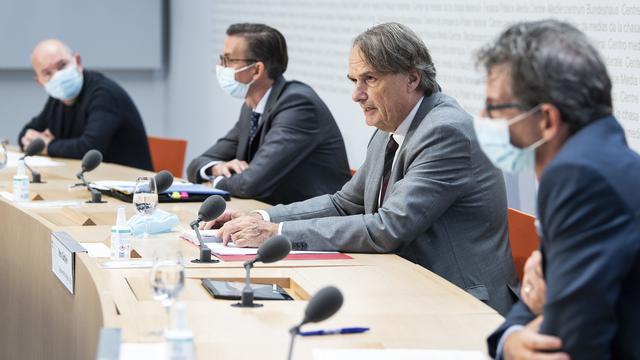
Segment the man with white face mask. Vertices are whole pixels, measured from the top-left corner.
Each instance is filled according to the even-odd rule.
[[[288,59],[286,41],[280,32],[263,24],[233,24],[228,29],[223,51],[216,69],[217,80],[221,88],[232,97],[244,100],[238,121],[232,129],[214,145],[190,163],[187,170],[188,179],[193,182],[211,182],[214,187],[228,191],[235,197],[256,199],[272,204],[293,202],[336,191],[349,179],[350,175],[343,138],[329,110],[311,87],[298,81],[286,81],[282,75],[286,70]]]
[[[640,156],[627,146],[623,129],[612,114],[611,82],[602,59],[583,33],[571,25],[553,20],[515,24],[502,33],[498,39],[480,52],[478,60],[487,70],[486,109],[474,123],[480,146],[496,166],[511,172],[534,171],[539,181],[538,207],[541,241],[541,249],[527,267],[539,267],[539,280],[526,280],[521,292],[522,300],[513,307],[504,324],[488,338],[489,352],[494,357],[508,359],[640,359],[640,309],[640,194],[637,183],[640,178]]]
[[[102,152],[105,162],[111,162],[134,167],[151,170],[151,162],[145,129],[139,114],[133,102],[125,91],[117,84],[100,73],[84,69],[79,55],[72,52],[70,48],[59,40],[52,39],[40,42],[35,48],[32,54],[32,62],[36,82],[44,88],[49,97],[42,112],[25,125],[18,137],[19,144],[23,149],[36,138],[42,138],[46,145],[43,153],[56,157],[81,159],[88,150],[96,149]]]

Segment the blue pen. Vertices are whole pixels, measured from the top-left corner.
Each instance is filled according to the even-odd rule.
[[[352,334],[363,333],[368,331],[371,329],[364,327],[349,327],[345,328],[342,328],[330,330],[303,331],[299,333],[302,336],[314,336],[324,335],[347,334]]]

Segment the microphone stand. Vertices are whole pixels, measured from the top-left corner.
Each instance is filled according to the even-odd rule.
[[[32,179],[31,180],[30,182],[33,183],[47,183],[42,181],[41,180],[41,174],[38,172],[34,170],[27,164],[26,160],[26,156],[25,156],[20,160],[23,160],[25,166],[31,174]]]
[[[287,360],[291,360],[293,358],[292,357],[295,339],[300,332],[300,328],[303,324],[302,322],[301,324],[293,327],[289,330],[290,336],[291,334]]]
[[[212,259],[212,255],[211,250],[208,246],[205,245],[200,233],[199,229],[199,225],[202,220],[199,216],[198,219],[194,220],[189,226],[195,231],[197,239],[198,239],[199,243],[200,254],[199,259],[194,259],[190,262],[195,263],[216,263],[220,261],[216,259]]]
[[[249,261],[245,262],[243,265],[246,271],[245,286],[242,293],[241,298],[241,302],[235,303],[230,306],[237,307],[250,307],[248,308],[262,307],[263,304],[254,303],[254,293],[251,287],[250,278],[250,271],[253,267],[255,262],[260,260],[256,256],[256,259]]]
[[[73,186],[77,185],[81,185],[86,187],[87,189],[91,194],[91,199],[86,201],[86,203],[106,203],[106,201],[102,201],[101,198],[101,193],[97,190],[91,187],[90,188],[90,183],[85,180],[84,175],[84,171],[80,171],[76,176],[81,182],[81,184],[76,184]]]

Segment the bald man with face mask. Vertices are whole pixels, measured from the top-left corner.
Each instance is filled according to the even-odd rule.
[[[43,88],[49,96],[42,112],[24,126],[18,137],[19,145],[25,149],[34,139],[40,138],[47,144],[42,153],[55,157],[80,159],[89,150],[96,149],[102,152],[105,161],[148,170],[152,170],[151,161],[145,129],[137,109],[130,97],[118,84],[100,73],[84,69],[80,55],[75,53],[65,44],[58,40],[53,39],[40,42],[34,49],[31,60],[36,83]]]

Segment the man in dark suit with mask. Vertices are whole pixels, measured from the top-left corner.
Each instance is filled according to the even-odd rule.
[[[282,75],[286,70],[288,59],[285,39],[279,31],[262,24],[234,24],[228,28],[223,53],[217,68],[217,76],[220,86],[231,96],[245,100],[240,112],[239,120],[231,130],[214,145],[190,163],[187,170],[188,179],[193,182],[211,182],[214,187],[228,191],[235,197],[256,199],[272,204],[293,202],[336,191],[351,177],[343,139],[339,129],[326,105],[308,85],[297,81],[286,81]]]
[[[479,60],[487,69],[487,97],[485,119],[476,118],[475,127],[481,147],[497,166],[510,171],[533,170],[539,181],[538,202],[541,242],[541,274],[543,282],[525,279],[522,289],[522,301],[514,305],[505,322],[488,340],[490,354],[496,358],[519,359],[639,359],[640,305],[640,195],[637,184],[640,174],[640,156],[628,147],[623,129],[612,114],[611,82],[602,59],[583,33],[571,25],[553,20],[514,24],[502,34],[497,41],[480,52]],[[541,291],[544,305],[537,304],[532,293]]]

